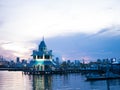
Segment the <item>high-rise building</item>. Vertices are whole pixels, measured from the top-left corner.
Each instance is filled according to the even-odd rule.
[[[17,57],[16,59],[16,63],[19,63],[20,61],[20,57]]]

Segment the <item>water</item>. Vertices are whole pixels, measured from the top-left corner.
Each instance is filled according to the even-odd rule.
[[[107,81],[106,80],[98,81],[85,81],[85,76],[80,74],[75,74],[59,75],[47,75],[49,76],[44,75],[40,76],[40,75],[35,76],[31,75],[25,75],[21,72],[5,71],[0,71],[0,90],[118,90],[120,87],[120,79],[111,80]]]

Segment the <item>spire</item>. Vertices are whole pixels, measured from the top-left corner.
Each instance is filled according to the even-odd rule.
[[[47,47],[44,40],[44,36],[43,38],[39,45],[39,51],[42,51],[47,49]]]
[[[44,35],[42,40],[43,42],[44,40]]]

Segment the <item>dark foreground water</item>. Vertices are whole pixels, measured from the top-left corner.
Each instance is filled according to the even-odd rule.
[[[0,71],[0,90],[119,90],[120,88],[120,79],[111,80],[107,81],[106,80],[98,81],[85,81],[85,79],[84,75],[78,74],[59,75],[55,75],[41,76],[25,75],[21,72],[4,71]]]

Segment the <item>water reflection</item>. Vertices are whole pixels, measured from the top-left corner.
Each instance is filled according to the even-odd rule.
[[[12,72],[6,71],[0,71],[0,90],[17,90],[15,89],[20,90],[32,90],[32,88],[31,84],[32,84],[31,80],[28,79],[28,76],[23,75],[21,72],[14,72],[10,71]]]
[[[46,75],[33,75],[33,90],[52,90],[52,77],[49,75],[50,76]]]
[[[117,90],[117,88],[120,88],[120,81],[119,79],[115,80],[108,80],[92,81],[86,82],[84,76],[82,76],[79,74],[67,74],[65,75],[41,75],[43,76],[35,75],[33,77],[33,90],[69,90],[67,89],[72,90]]]
[[[110,81],[108,80],[106,80],[107,86],[107,90],[110,90]]]
[[[96,81],[85,81],[85,76],[80,74],[75,74],[53,75],[26,75],[21,73],[23,72],[14,72],[4,71],[0,71],[0,90],[17,90],[15,89],[20,90],[118,90],[120,87],[120,79],[108,80],[109,81],[104,80]]]
[[[118,90],[119,87],[120,89],[120,79],[114,79],[112,80],[103,80],[93,81],[89,81],[90,83],[91,89],[94,90],[94,89],[99,90]]]

